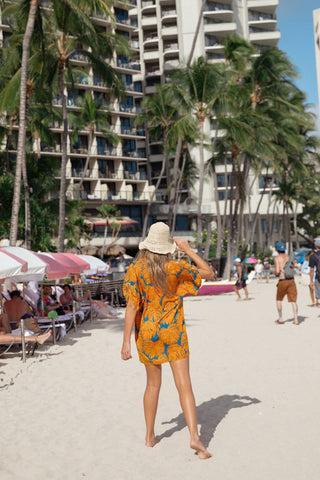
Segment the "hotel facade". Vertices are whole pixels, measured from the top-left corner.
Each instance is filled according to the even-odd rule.
[[[105,203],[116,205],[123,215],[131,218],[137,222],[138,227],[142,226],[147,204],[159,176],[162,158],[161,142],[153,142],[148,133],[147,126],[135,126],[134,119],[140,111],[143,98],[154,93],[157,84],[165,84],[167,73],[187,61],[195,35],[198,20],[201,15],[200,29],[195,46],[193,58],[204,56],[210,62],[223,62],[223,40],[233,34],[238,34],[252,43],[257,48],[257,54],[279,43],[280,33],[277,28],[276,12],[279,0],[208,0],[201,14],[202,0],[130,0],[126,2],[119,1],[114,3],[115,26],[106,17],[97,15],[93,20],[107,30],[127,37],[135,54],[133,60],[119,55],[114,57],[112,64],[122,76],[126,91],[125,98],[120,101],[111,99],[108,90],[100,79],[93,75],[83,56],[75,52],[71,61],[87,72],[78,82],[73,92],[68,92],[68,108],[70,112],[79,112],[81,99],[87,91],[97,98],[102,99],[111,115],[111,128],[122,140],[116,148],[96,129],[92,146],[89,152],[88,131],[81,131],[76,142],[69,140],[67,172],[68,188],[68,198],[82,198],[85,203],[86,212],[94,217],[97,213],[96,208]],[[255,182],[252,176],[248,181],[253,185],[250,194],[250,205],[246,206],[245,214],[255,210],[263,193],[256,239],[261,244],[269,210],[267,192],[275,185],[270,185],[271,177],[262,174]],[[197,206],[197,183],[192,190],[185,187],[182,193],[178,213],[176,231],[191,234],[195,229],[195,217]],[[166,220],[168,215],[167,190],[169,179],[164,177],[156,194],[151,214],[153,220]],[[62,127],[58,122],[51,126],[56,138],[55,146],[47,146],[41,142],[34,147],[47,157],[61,157]],[[213,180],[206,178],[203,202],[203,214],[213,222],[216,214]],[[218,181],[218,194],[222,209],[228,188],[224,164],[217,167]],[[135,248],[140,240],[139,234],[120,236],[118,241],[128,248]],[[5,42],[10,33],[10,20],[0,16],[0,41]],[[215,136],[214,123],[208,121],[205,126],[207,138]],[[280,215],[277,205],[274,210],[274,232],[277,233]],[[193,149],[191,153],[194,160],[198,162],[198,149]],[[41,8],[49,8],[51,3],[42,1]],[[61,101],[56,97],[53,102],[59,109]],[[88,154],[90,158],[88,169],[84,169]]]

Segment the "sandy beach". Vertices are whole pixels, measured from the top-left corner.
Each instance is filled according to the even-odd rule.
[[[273,278],[269,284],[253,282],[249,285],[250,301],[236,302],[235,294],[188,298],[184,301],[191,355],[191,372],[202,441],[214,455],[211,460],[199,460],[189,447],[189,437],[168,364],[163,366],[163,382],[156,426],[159,443],[153,449],[144,447],[144,423],[142,397],[145,381],[144,366],[139,363],[134,344],[132,360],[125,362],[120,359],[124,310],[118,320],[96,320],[83,324],[77,333],[71,332],[56,345],[44,345],[23,365],[18,355],[0,359],[1,382],[0,387],[2,419],[0,472],[1,480],[74,480],[85,478],[92,480],[111,479],[115,480],[162,479],[169,478],[231,480],[318,480],[320,476],[319,436],[320,374],[320,308],[311,308],[308,288],[298,284],[299,326],[294,326],[291,307],[285,299],[283,309],[285,325],[274,324],[277,317],[275,302],[276,282]]]

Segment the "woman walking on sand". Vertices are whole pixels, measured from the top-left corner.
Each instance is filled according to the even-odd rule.
[[[123,340],[121,354],[123,361],[131,358],[131,345],[130,341],[132,329],[135,323],[135,336],[140,361],[145,365],[147,382],[143,400],[146,425],[146,446],[152,447],[157,443],[154,428],[161,382],[161,364],[169,361],[182,408],[190,434],[190,445],[197,453],[200,459],[206,459],[212,456],[201,443],[198,432],[195,401],[192,388],[189,371],[189,350],[183,308],[183,296],[196,293],[201,284],[201,278],[212,279],[213,273],[209,265],[194,252],[185,239],[171,238],[169,227],[161,222],[151,225],[147,238],[139,244],[139,252],[135,260],[129,267],[124,282],[124,292],[127,302]],[[196,267],[184,261],[175,261],[170,258],[176,248],[190,257],[196,263]]]

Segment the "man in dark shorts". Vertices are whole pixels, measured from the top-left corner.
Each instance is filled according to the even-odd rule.
[[[289,255],[285,253],[286,248],[283,242],[277,242],[275,246],[278,254],[274,259],[275,263],[275,274],[279,277],[279,281],[277,285],[277,293],[276,300],[279,317],[276,323],[280,324],[284,323],[282,316],[282,301],[287,294],[288,301],[292,306],[294,317],[294,324],[299,325],[297,314],[297,306],[296,302],[297,298],[297,290],[294,278],[291,279],[285,278],[284,269],[285,265],[289,259]]]
[[[314,293],[316,300],[316,304],[318,305],[320,297],[320,283],[318,279],[314,277],[314,273],[317,269],[317,265],[320,260],[320,237],[318,237],[314,239],[314,247],[315,251],[314,252],[310,257],[309,261],[310,273],[309,271],[310,279],[310,287],[314,292]]]
[[[238,277],[238,278],[234,286],[234,289],[237,295],[237,301],[241,300],[241,295],[240,297],[239,289],[243,288],[245,293],[246,300],[249,300],[248,295],[248,290],[246,285],[246,281],[244,273],[244,267],[242,263],[240,258],[236,258],[235,260],[235,264]]]

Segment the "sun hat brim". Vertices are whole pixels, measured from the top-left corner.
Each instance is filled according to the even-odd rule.
[[[152,242],[146,238],[145,240],[139,243],[139,250],[147,250],[153,253],[162,254],[173,254],[176,250],[176,245],[174,241],[173,240],[168,242],[168,243],[163,244],[157,243],[156,244]]]
[[[153,253],[165,255],[166,254],[173,254],[176,249],[176,244],[173,239],[170,235],[170,230],[167,224],[161,222],[157,222],[150,226],[149,230],[148,235],[143,241],[139,243],[139,250],[147,250]]]

